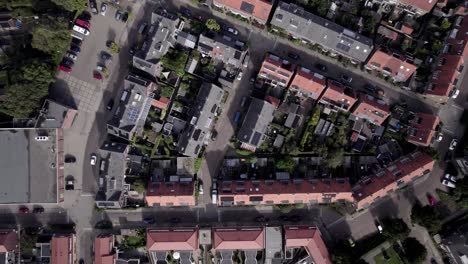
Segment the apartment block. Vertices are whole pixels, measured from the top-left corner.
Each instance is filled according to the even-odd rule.
[[[259,72],[258,76],[266,80],[270,85],[277,86],[287,87],[294,73],[296,65],[292,63],[287,60],[273,54],[268,53],[265,57]]]
[[[327,84],[327,88],[320,98],[319,103],[326,106],[336,110],[349,111],[357,101],[357,98],[354,90],[350,87],[344,85],[336,81],[332,80],[328,80]]]

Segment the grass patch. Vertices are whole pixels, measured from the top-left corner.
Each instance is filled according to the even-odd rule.
[[[194,166],[195,172],[196,173],[198,172],[201,167],[201,165],[204,159],[203,157],[197,157],[195,160]]]
[[[395,250],[391,247],[374,257],[374,260],[376,264],[404,264],[404,263],[399,256]],[[386,254],[387,258],[386,260],[385,256]]]
[[[145,247],[146,243],[146,236],[145,229],[141,229],[137,231],[135,236],[124,236],[121,246],[122,250],[132,250],[140,248]]]

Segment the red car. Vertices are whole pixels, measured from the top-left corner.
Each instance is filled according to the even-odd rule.
[[[103,76],[99,73],[93,73],[93,78],[97,79],[98,80],[102,80],[103,78]]]
[[[29,214],[29,208],[25,207],[20,207],[18,211],[19,214]]]
[[[85,21],[80,19],[76,19],[75,24],[76,24],[87,29],[91,28],[90,27],[90,23],[87,21]]]
[[[432,195],[429,195],[427,196],[429,204],[432,206],[434,206],[436,204],[436,200],[435,199]]]
[[[63,71],[67,73],[71,73],[71,68],[68,67],[63,65],[59,65],[59,70]]]

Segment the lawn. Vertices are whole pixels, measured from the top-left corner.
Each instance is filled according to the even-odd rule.
[[[391,247],[385,250],[385,251],[389,258],[389,259],[385,260],[383,252],[374,257],[374,260],[376,264],[402,264],[404,263],[400,258],[396,251],[392,248]]]

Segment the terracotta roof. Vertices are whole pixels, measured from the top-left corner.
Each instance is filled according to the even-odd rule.
[[[431,79],[431,84],[430,89],[427,89],[426,92],[428,94],[440,96],[448,96],[451,91],[455,88],[456,84],[455,80],[458,79],[461,72],[460,70],[464,62],[463,56],[457,55],[444,55],[441,59],[444,63],[438,66],[434,69],[432,78]],[[460,80],[457,81],[460,82]]]
[[[390,109],[388,105],[384,101],[376,99],[376,98],[365,94],[361,94],[359,102],[357,106],[353,111],[353,115],[354,115],[363,119],[367,119],[369,122],[380,125],[385,121],[390,114]]]
[[[389,54],[378,49],[371,57],[368,61],[366,65],[369,68],[375,68],[388,74],[392,76],[396,80],[401,82],[405,82],[409,77],[413,75],[417,67],[411,63],[408,62],[396,54]]]
[[[265,97],[265,101],[266,101],[271,104],[275,106],[276,107],[278,107],[280,103],[280,100],[272,96],[268,95],[266,96]]]
[[[378,28],[377,33],[384,36],[389,39],[396,40],[397,40],[398,36],[398,32],[395,31],[382,25],[381,24]]]
[[[166,109],[170,101],[170,99],[165,97],[161,97],[157,100],[158,99],[152,99],[151,103],[152,105],[153,106],[160,109]]]
[[[460,16],[455,19],[454,25],[452,29],[450,30],[449,35],[446,40],[446,44],[450,44],[450,49],[445,52],[453,55],[462,55],[466,57],[468,56],[468,34],[465,33],[468,32],[468,16],[466,15],[464,16]]]
[[[304,67],[298,67],[295,75],[290,85],[290,88],[303,90],[313,94],[313,99],[317,99],[322,93],[326,87],[326,80],[324,76],[318,73],[316,73]]]
[[[316,227],[306,226],[286,226],[284,235],[285,239],[285,248],[291,248],[304,247],[308,253],[313,259],[314,263],[321,264],[332,264],[331,258],[329,254],[328,250],[321,237],[320,231]]]
[[[51,263],[55,264],[74,263],[75,247],[73,243],[73,235],[53,235],[51,243]]]
[[[278,56],[270,53],[268,53],[265,58],[260,69],[259,74],[261,76],[268,79],[282,83],[282,85],[286,87],[289,83],[295,71],[296,65],[290,62],[289,61]],[[262,75],[267,75],[263,76]]]
[[[265,22],[267,21],[272,8],[272,4],[270,1],[256,0],[215,0],[215,4],[218,3],[241,12],[249,14],[253,17]]]
[[[259,250],[264,249],[265,245],[265,236],[263,227],[244,227],[240,228],[213,228],[214,239],[213,250]]]
[[[147,243],[146,247],[148,251],[192,251],[198,250],[198,228],[170,228],[164,229],[147,229]]]
[[[114,264],[114,259],[116,259],[116,255],[117,254],[113,253],[114,239],[113,235],[108,235],[104,236],[99,236],[95,238],[94,247],[94,257],[95,255],[94,263],[97,264]]]
[[[348,112],[353,105],[354,105],[357,100],[357,98],[353,89],[349,87],[347,87],[340,83],[329,79],[328,83],[327,88],[319,100],[323,100],[329,103],[331,102],[343,106]]]
[[[408,5],[412,7],[415,7],[427,13],[430,12],[437,3],[437,1],[433,0],[399,0],[400,2],[400,3]]]
[[[435,130],[438,125],[440,121],[439,117],[435,115],[424,113],[416,113],[415,118],[411,121],[408,135],[407,139],[408,141],[419,145],[428,146],[430,145],[431,141],[435,134]]]
[[[413,28],[409,25],[404,24],[402,25],[400,30],[404,33],[408,35],[411,35],[413,31]]]
[[[155,182],[149,183],[146,194],[148,196],[174,196],[193,195],[194,191],[194,183],[193,181],[191,182]]]
[[[0,253],[5,252],[7,252],[15,249],[17,245],[17,241],[18,235],[14,230],[0,230]]]

